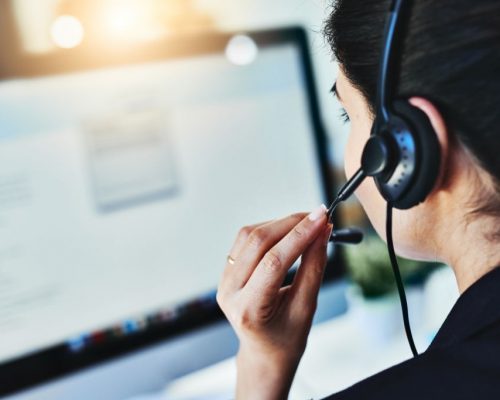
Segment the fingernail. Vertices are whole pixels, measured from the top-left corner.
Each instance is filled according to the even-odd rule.
[[[315,210],[309,214],[308,219],[311,221],[315,221],[317,220],[322,216],[326,214],[327,208],[323,203],[322,205]]]

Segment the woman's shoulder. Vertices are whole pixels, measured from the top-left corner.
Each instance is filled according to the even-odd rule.
[[[500,398],[500,322],[488,329],[489,335],[469,339],[453,346],[433,349],[428,350],[419,356],[392,367],[360,382],[349,388],[327,398],[329,400],[371,399],[382,399],[386,400],[395,399],[415,400],[428,399],[487,399]]]

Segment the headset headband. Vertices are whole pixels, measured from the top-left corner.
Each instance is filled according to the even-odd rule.
[[[380,61],[376,100],[376,120],[378,126],[385,125],[389,120],[389,116],[390,112],[389,107],[395,85],[394,69],[396,54],[394,45],[396,32],[399,27],[406,0],[393,0],[390,9],[385,26],[382,54]]]

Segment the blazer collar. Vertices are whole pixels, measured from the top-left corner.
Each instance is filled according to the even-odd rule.
[[[500,267],[496,267],[482,277],[472,285],[460,296],[447,317],[430,346],[429,349],[451,346],[460,342],[480,331],[493,323],[500,321]]]

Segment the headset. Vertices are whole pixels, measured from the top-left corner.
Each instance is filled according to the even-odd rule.
[[[438,176],[440,164],[440,148],[436,134],[426,114],[409,103],[408,99],[394,98],[397,81],[397,48],[401,41],[398,36],[403,24],[405,14],[409,14],[409,0],[392,0],[388,16],[385,25],[382,52],[379,67],[374,120],[370,136],[363,150],[359,169],[340,190],[328,210],[330,221],[336,207],[352,195],[366,177],[372,177],[380,193],[387,202],[386,233],[388,250],[400,298],[405,330],[411,350],[414,356],[418,355],[410,329],[406,298],[394,250],[392,236],[392,208],[407,210],[424,201],[434,187]]]

